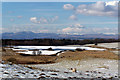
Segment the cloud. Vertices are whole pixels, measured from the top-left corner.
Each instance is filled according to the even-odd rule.
[[[71,32],[73,28],[68,27],[61,30],[64,32]]]
[[[79,5],[77,9],[76,8],[76,13],[79,14],[91,15],[100,16],[117,16],[117,12],[118,8],[117,10],[118,6],[117,4],[112,5],[114,4],[111,5],[110,2],[108,5],[108,2],[105,2],[99,1],[93,4],[87,5]],[[117,3],[117,2],[116,1],[116,3]]]
[[[4,28],[2,27],[0,27],[0,32],[1,34],[3,29],[4,31]]]
[[[71,4],[66,4],[62,7],[66,10],[73,10],[74,8],[75,7]]]
[[[73,24],[75,25],[70,25],[70,27],[63,28],[62,31],[62,32],[67,33],[74,33],[81,32],[83,30],[83,26],[80,24]]]
[[[41,27],[43,25],[35,24],[14,24],[10,26],[11,30],[8,28],[3,28],[1,27],[0,29],[1,33],[8,32],[16,32],[27,31],[31,31],[37,33],[50,33],[51,30],[47,29],[48,28],[45,29]],[[25,27],[28,26],[30,27]]]
[[[106,2],[106,6],[110,5],[114,6],[118,5],[118,1],[108,1],[110,2]]]
[[[40,18],[41,19],[37,22],[44,23],[48,23],[48,20],[45,18],[44,17]]]
[[[39,21],[37,21],[37,17],[32,17],[31,16],[30,21],[34,23],[39,23]]]
[[[116,27],[115,28],[112,28],[112,27],[92,27],[92,28],[91,27],[84,27],[84,26],[78,23],[77,24],[73,24],[73,25],[68,25],[68,27],[62,29],[64,29],[58,30],[58,33],[63,33],[63,34],[79,34],[80,35],[80,34],[99,34],[99,33],[103,33],[103,34],[117,34],[118,33],[118,28]],[[67,25],[66,26],[67,26]]]
[[[63,31],[61,32],[66,33],[78,33],[82,31],[82,29],[81,28],[77,28],[76,26],[76,28],[68,27],[61,30]]]
[[[75,14],[73,15],[80,14],[88,15],[99,16],[113,16],[111,17],[115,16],[113,17],[118,16],[118,1],[113,1],[107,2],[97,1],[96,3],[88,4],[82,4],[75,8],[72,4],[71,6],[72,6],[71,8],[69,3],[69,7],[63,8],[67,10],[72,10],[75,11]],[[72,17],[71,20],[73,18],[76,17],[74,16],[73,17],[71,15],[70,17]],[[68,5],[67,3],[66,5]],[[73,9],[74,7],[74,10]]]
[[[42,24],[46,24],[55,22],[55,21],[60,17],[56,16],[51,18],[47,19],[49,18],[40,17],[39,19],[36,17],[31,17],[30,20],[31,22],[39,24],[41,23]]]
[[[105,33],[103,34],[110,35],[115,35],[117,33]]]
[[[72,15],[68,18],[72,20],[77,20],[77,19],[76,15]]]
[[[71,27],[80,28],[84,28],[84,26],[78,23],[77,24],[71,25]]]
[[[60,17],[56,16],[52,18],[51,17],[51,22],[54,22]]]
[[[93,34],[104,33],[102,34],[109,33],[113,33],[117,34],[118,30],[115,26],[115,28],[106,27],[102,28],[102,27],[97,28],[99,27],[89,28],[91,27],[87,28],[84,32],[88,34],[88,33]]]

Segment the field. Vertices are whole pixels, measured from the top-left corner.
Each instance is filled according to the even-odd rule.
[[[8,63],[8,61],[9,61],[16,64],[21,64],[27,67],[31,67],[32,69],[36,69],[44,72],[45,71],[47,75],[51,71],[55,73],[53,74],[59,74],[55,77],[61,77],[66,78],[71,76],[73,77],[77,76],[79,77],[88,77],[86,78],[95,77],[102,77],[102,76],[106,78],[106,77],[108,78],[117,76],[118,78],[118,63],[119,57],[118,59],[118,54],[116,54],[112,51],[116,51],[120,50],[115,47],[113,48],[109,47],[99,46],[99,43],[96,47],[96,45],[88,45],[86,46],[92,47],[104,49],[107,49],[104,51],[90,50],[76,51],[78,50],[73,51],[69,50],[68,51],[64,51],[64,53],[60,53],[59,55],[55,56],[41,56],[43,55],[35,56],[25,56],[17,54],[12,50],[6,50],[6,52],[3,48],[2,55],[2,60],[6,62],[4,63]],[[70,73],[75,71],[72,70],[70,69],[76,69],[74,70],[78,72],[76,73]],[[80,71],[83,74],[80,76],[79,74]],[[105,45],[111,45],[109,43]],[[95,73],[94,72],[94,71],[98,73],[97,74]],[[68,73],[66,76],[65,73]],[[51,76],[54,77],[56,76]],[[87,76],[88,75],[90,76]]]
[[[43,55],[37,56],[25,56],[17,54],[12,50],[9,50],[3,51],[2,60],[7,61],[12,58],[12,59],[16,59],[12,62],[14,63],[21,64],[36,64],[41,63],[39,64],[43,63],[41,64],[50,63],[54,63],[65,59],[72,60],[78,60],[90,58],[102,58],[109,59],[113,59],[117,60],[118,58],[119,57],[112,52],[110,51],[118,51],[114,49],[110,49],[104,48],[108,50],[104,51],[91,50],[77,51],[65,51],[64,53],[60,53],[59,56],[41,56]],[[98,47],[96,46],[90,46],[93,47]]]

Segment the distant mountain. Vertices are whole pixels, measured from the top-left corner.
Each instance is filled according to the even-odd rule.
[[[111,38],[115,38],[115,40],[118,36],[119,35],[115,35],[109,34],[111,35],[105,34],[91,34],[77,35],[62,34],[50,33],[35,33],[28,31],[22,31],[24,32],[10,33],[2,33],[2,39],[38,39],[47,38],[52,39],[50,38],[55,39],[76,39],[74,40],[79,39],[88,39],[101,38],[105,38],[106,39]]]

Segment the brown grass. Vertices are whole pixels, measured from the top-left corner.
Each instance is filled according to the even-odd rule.
[[[13,58],[16,60],[12,62],[18,64],[45,64],[59,62],[59,61],[67,59],[72,60],[78,60],[90,58],[102,58],[109,59],[113,59],[117,60],[118,58],[118,56],[111,52],[109,51],[111,50],[101,51],[73,51],[75,52],[71,51],[67,51],[62,54],[61,54],[58,56],[24,56],[17,54],[15,54],[15,52],[11,50],[9,50],[1,52],[3,53],[2,58],[2,60],[7,61],[11,58]]]
[[[50,63],[54,63],[56,59],[56,56],[24,56],[17,54],[13,51],[12,50],[8,50],[6,51],[2,51],[2,60],[6,61],[10,61],[8,60],[12,58],[13,60],[13,58],[17,60],[16,61],[12,61],[13,63],[20,64],[34,64],[43,63],[41,64]]]
[[[13,60],[13,63],[24,64],[38,64],[42,63],[40,64],[50,63],[54,63],[56,58],[55,56],[25,56],[17,55],[14,55],[10,56],[2,56],[2,60],[6,61],[10,58],[15,58],[16,59],[15,63]]]
[[[60,55],[59,58],[63,59],[63,58],[67,59],[78,60],[89,58],[99,58],[112,59],[116,59],[117,61],[118,57],[118,56],[111,52],[107,51],[76,51],[74,52],[69,51],[65,52],[65,53]]]

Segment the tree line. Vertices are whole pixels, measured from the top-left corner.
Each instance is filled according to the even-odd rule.
[[[91,44],[106,43],[116,42],[120,42],[120,39],[100,39],[96,38],[98,39],[90,39],[78,40],[64,39],[30,39],[18,40],[8,39],[4,39],[0,40],[2,41],[2,46],[10,46],[25,45],[29,45],[34,46],[32,45],[37,46],[56,46],[71,45],[80,45]]]

